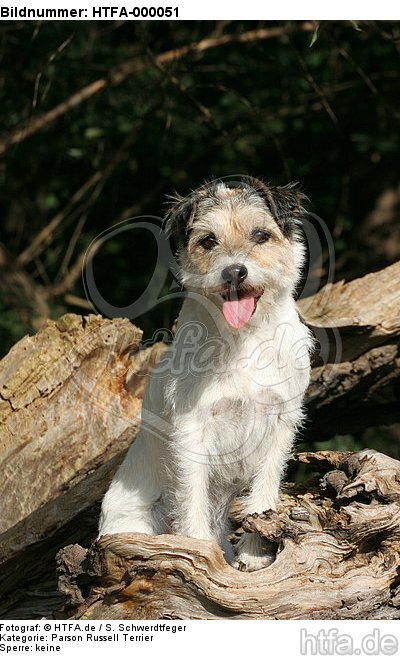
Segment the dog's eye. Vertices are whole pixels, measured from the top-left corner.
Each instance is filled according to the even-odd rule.
[[[258,244],[260,244],[264,243],[270,239],[271,235],[269,232],[263,229],[260,229],[256,228],[258,229],[253,230],[251,234],[251,240]]]
[[[212,233],[201,239],[199,243],[204,249],[209,250],[210,250],[216,246],[218,242],[217,241],[216,236]]]

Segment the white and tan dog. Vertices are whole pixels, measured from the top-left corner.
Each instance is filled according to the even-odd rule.
[[[166,230],[177,238],[181,281],[188,292],[180,314],[174,340],[150,377],[143,404],[141,429],[103,500],[99,533],[138,532],[153,534],[173,532],[197,538],[218,541],[230,563],[254,570],[265,566],[272,561],[258,535],[244,534],[234,555],[227,539],[229,507],[234,496],[243,492],[243,515],[275,508],[278,500],[280,483],[296,432],[303,419],[302,400],[309,381],[311,337],[307,328],[299,319],[293,296],[301,271],[304,250],[299,231],[303,195],[292,185],[273,187],[253,178],[243,178],[234,185],[218,181],[206,184],[185,198],[176,197],[168,215]]]

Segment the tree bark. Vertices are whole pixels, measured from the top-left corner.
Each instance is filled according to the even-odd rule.
[[[98,505],[139,426],[141,401],[148,373],[164,347],[159,344],[143,351],[140,347],[141,331],[124,319],[107,320],[93,315],[86,318],[66,314],[56,322],[50,320],[35,336],[22,338],[0,363],[0,497],[2,501],[0,528],[0,613],[33,613],[26,599],[27,584],[32,581],[32,591],[48,583],[52,556],[60,546],[68,544],[70,535],[85,545],[96,533]],[[328,286],[313,297],[299,301],[300,313],[315,332],[321,346],[316,354],[307,401],[309,420],[306,435],[323,441],[335,433],[348,433],[368,426],[399,421],[400,262],[353,282]],[[43,615],[60,604],[53,585],[54,601],[34,607]]]
[[[1,461],[0,496],[2,503],[0,522],[0,564],[64,524],[101,497],[138,428],[142,395],[148,370],[156,351],[139,351],[141,332],[127,320],[119,319],[111,321],[93,315],[86,318],[66,314],[56,322],[50,321],[33,337],[27,336],[17,343],[0,363],[0,429]]]
[[[309,423],[305,436],[321,440],[328,439],[335,434],[346,434],[362,430],[368,427],[394,423],[400,419],[400,261],[388,267],[348,283],[340,282],[325,287],[315,295],[298,302],[300,313],[313,331],[319,344],[307,396]]]

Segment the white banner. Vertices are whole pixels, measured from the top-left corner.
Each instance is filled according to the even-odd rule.
[[[379,4],[367,3],[363,0],[351,0],[347,3],[333,2],[320,2],[320,0],[305,0],[301,3],[290,1],[276,3],[263,0],[246,0],[246,2],[233,2],[226,0],[203,0],[199,2],[192,0],[99,0],[95,1],[67,0],[0,0],[0,20],[157,20],[303,20],[307,19],[324,20],[397,20],[399,16],[399,5],[391,0],[382,0]]]
[[[394,656],[399,653],[400,627],[399,622],[387,621],[302,621],[298,620],[284,621],[238,621],[232,620],[208,621],[128,620],[101,621],[89,620],[71,621],[51,620],[33,621],[7,620],[0,622],[0,654],[31,653],[57,653],[64,656],[77,655],[91,656],[97,654],[122,654],[142,653],[160,656],[198,654],[248,653],[250,648],[259,654],[285,654],[307,656],[321,655],[326,656],[346,655],[365,656]]]

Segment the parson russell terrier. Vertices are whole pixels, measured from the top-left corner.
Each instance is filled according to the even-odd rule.
[[[276,508],[281,480],[296,432],[303,420],[302,401],[309,382],[311,335],[298,316],[293,295],[301,274],[304,252],[300,229],[303,194],[292,184],[277,188],[254,178],[244,177],[234,184],[218,181],[207,183],[186,197],[175,196],[167,215],[166,231],[177,239],[180,280],[187,291],[173,341],[151,375],[143,403],[141,429],[115,476],[102,504],[99,534],[131,532],[158,534],[171,532],[219,543],[231,565],[250,571],[266,567],[272,559],[258,535],[244,533],[233,551],[226,537],[229,532],[229,508],[233,498],[240,493],[242,515]]]

